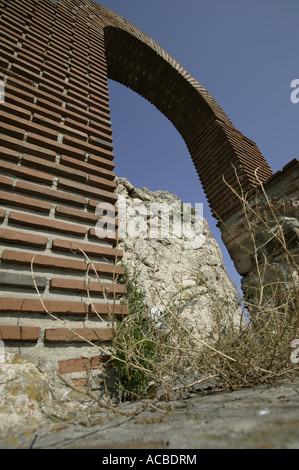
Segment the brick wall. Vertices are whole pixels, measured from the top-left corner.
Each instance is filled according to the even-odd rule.
[[[82,346],[79,354],[94,355],[98,351],[85,345],[82,338],[87,338],[91,343],[104,344],[110,339],[109,318],[109,307],[104,299],[102,287],[107,291],[111,309],[115,291],[117,298],[124,293],[124,285],[113,286],[113,275],[122,273],[122,269],[114,266],[115,256],[121,257],[112,239],[98,240],[95,235],[95,225],[99,218],[95,213],[96,204],[103,201],[116,204],[114,169],[103,28],[99,25],[90,25],[84,11],[74,9],[71,2],[53,2],[49,0],[12,0],[0,2],[0,22],[1,40],[0,79],[5,81],[5,103],[1,104],[0,141],[0,224],[1,263],[0,336],[8,350],[37,355],[46,360],[49,355],[69,360],[78,354],[78,345]],[[103,287],[94,279],[89,286],[90,295],[102,320],[97,317],[87,295],[85,258],[75,247],[82,249],[92,259],[103,283]],[[75,335],[45,314],[43,306],[35,291],[31,271],[31,263],[34,255],[34,270],[37,284],[46,308],[62,321],[66,321],[80,336]],[[129,313],[116,299],[115,316]],[[60,368],[66,368],[62,362]]]
[[[153,40],[118,15],[90,0],[0,0],[0,79],[5,81],[5,103],[1,104],[0,141],[1,188],[0,193],[1,290],[0,311],[0,337],[9,345],[18,345],[22,353],[31,351],[47,359],[57,345],[65,360],[75,361],[77,356],[93,354],[81,340],[84,335],[91,342],[104,343],[109,340],[108,309],[99,284],[94,281],[90,284],[90,294],[104,320],[97,318],[86,292],[85,261],[80,251],[76,253],[72,249],[75,245],[84,250],[94,261],[109,295],[113,297],[112,284],[116,252],[115,239],[98,240],[95,234],[96,206],[101,201],[115,204],[113,149],[107,77],[121,82],[149,100],[170,120],[184,138],[212,210],[224,221],[234,212],[238,203],[224,185],[222,177],[234,184],[233,164],[238,171],[245,190],[254,184],[254,171],[258,166],[260,179],[264,182],[272,175],[272,171],[255,144],[240,133],[208,92]],[[46,315],[34,289],[31,273],[31,262],[34,255],[36,280],[46,307],[78,331],[82,338],[73,335]],[[77,367],[79,363],[60,364],[60,368],[67,371]],[[116,301],[116,315],[129,314]],[[116,296],[121,296],[125,290],[122,285],[116,285]]]

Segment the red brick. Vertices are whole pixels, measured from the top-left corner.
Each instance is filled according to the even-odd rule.
[[[67,73],[67,64],[63,64],[63,62],[61,62],[59,66],[53,59],[47,59],[46,63],[41,66],[43,66],[44,74],[49,73],[52,77],[53,81],[54,79],[55,81],[56,77],[62,80],[64,80],[65,77]]]
[[[62,155],[60,160],[62,164],[66,165],[72,168],[75,168],[77,172],[79,170],[77,169],[86,171],[87,173],[91,173],[105,178],[109,180],[114,180],[115,178],[115,173],[112,171],[105,168],[101,168],[100,164],[98,165],[92,165],[88,163],[80,161],[76,159],[66,156]],[[114,164],[110,167],[114,169]]]
[[[7,243],[16,244],[27,246],[39,247],[40,248],[45,248],[47,243],[47,239],[48,238],[32,234],[29,234],[12,230],[4,229],[0,229],[0,240]]]
[[[96,214],[85,211],[74,209],[69,207],[59,206],[56,209],[55,214],[60,217],[62,217],[68,219],[72,219],[95,225],[100,219],[100,216],[96,215]],[[117,220],[112,219],[108,219],[112,222],[110,223],[115,223],[115,227],[117,224]]]
[[[11,189],[13,185],[14,180],[5,176],[0,176],[0,187],[2,188]]]
[[[69,95],[65,95],[66,107],[66,109],[71,110],[76,112],[80,112],[81,109],[84,114],[87,112],[88,102],[89,100],[83,94],[79,99],[72,97]]]
[[[82,126],[84,125],[77,126],[80,128],[75,129],[64,124],[61,124],[59,118],[59,123],[56,121],[47,117],[42,116],[37,113],[35,113],[33,117],[33,122],[35,122],[40,125],[48,127],[55,129],[59,131],[63,134],[67,134],[72,136],[77,137],[83,140],[87,140],[88,135],[85,131],[84,133],[84,128],[89,129],[88,126]]]
[[[50,149],[51,149],[62,154],[68,154],[74,157],[78,158],[82,160],[85,158],[85,152],[82,150],[77,149],[76,147],[72,147],[53,140],[44,138],[41,136],[33,133],[29,133],[27,139],[28,142],[39,145],[45,148]]]
[[[2,43],[0,46],[0,54],[3,56],[1,57],[6,57],[9,59],[14,53],[18,48],[17,44],[8,43],[1,38],[2,42]]]
[[[17,59],[13,65],[12,64],[11,70],[19,75],[21,75],[27,79],[28,79],[33,82],[38,81],[39,75],[39,70],[38,68],[34,66],[30,66],[30,64],[26,64],[26,62],[19,59],[18,60]],[[14,61],[14,57],[11,57],[11,60]]]
[[[90,106],[88,111],[87,109],[88,103],[81,103],[76,100],[71,100],[74,102],[67,102],[66,107],[66,109],[79,113],[81,109],[83,114],[89,118],[95,117],[93,116],[98,116],[101,121],[104,119],[109,121],[110,119],[109,109],[108,107],[101,104],[99,108],[92,107]],[[74,67],[72,67],[72,71],[77,78],[81,74],[77,72],[80,72]],[[87,82],[85,82],[86,84],[87,86]]]
[[[5,35],[6,33],[10,38],[13,37],[17,38],[21,37],[22,32],[21,31],[18,27],[18,29],[12,27],[6,26],[4,22],[2,20],[1,27],[1,33]],[[8,62],[9,64],[9,59]]]
[[[102,363],[107,361],[109,357],[108,355],[106,356],[98,356],[87,358],[81,358],[64,360],[58,361],[59,371],[60,374],[65,374],[70,373],[87,371],[89,370],[98,368]]]
[[[38,66],[33,64],[28,61],[23,60],[19,58],[14,58],[14,64],[13,64],[11,69],[16,72],[19,73],[24,76],[33,80],[36,78],[38,78],[39,74],[40,71]]]
[[[1,103],[1,113],[2,111],[2,110],[7,112],[10,115],[17,116],[18,118],[27,119],[28,122],[31,116],[31,112],[19,106],[6,102],[3,103]],[[13,118],[16,123],[16,117],[11,117],[11,121]]]
[[[34,117],[36,114],[40,114],[40,115],[52,120],[52,121],[58,123],[56,124],[60,124],[61,120],[61,116],[62,112],[59,113],[59,112],[56,113],[51,110],[47,109],[46,107],[42,107],[38,106],[35,105],[33,109],[32,107],[32,111],[34,111]],[[43,85],[41,84],[39,88],[39,90],[42,90],[43,89]],[[57,92],[58,94],[58,91],[53,90],[53,93]]]
[[[56,113],[52,110],[47,107],[37,106],[37,105],[15,96],[8,94],[7,93],[6,98],[7,104],[17,106],[22,106],[22,108],[29,111],[30,113],[35,112],[48,117],[59,122],[61,121],[61,115],[63,111],[64,108],[60,108],[58,107],[57,113]]]
[[[0,222],[3,222],[6,214],[6,210],[2,209],[0,209]]]
[[[66,252],[70,252],[72,250],[76,251],[77,248],[79,248],[85,252],[88,256],[95,257],[102,257],[106,259],[118,259],[122,258],[123,254],[123,250],[118,250],[97,244],[79,243],[61,239],[54,239],[52,243],[52,250],[62,251]]]
[[[95,91],[91,91],[90,95],[90,99],[95,101],[93,102],[96,103],[98,99],[108,99],[109,101],[109,94],[107,88],[105,88],[101,83],[101,86]],[[101,91],[98,90],[101,89]]]
[[[110,192],[90,187],[90,186],[77,183],[63,178],[59,178],[58,187],[71,191],[80,193],[84,195],[93,197],[94,198],[99,198],[104,201],[114,204],[117,200],[117,195]]]
[[[110,117],[110,110],[106,100],[101,98],[98,98],[97,100],[97,104],[98,105],[94,106],[95,103],[93,102],[89,109],[90,109],[90,112],[97,115],[106,117],[106,115],[108,120]]]
[[[4,135],[8,135],[19,139],[22,140],[24,139],[25,131],[25,129],[21,129],[17,127],[14,124],[13,126],[6,123],[0,121],[0,130]]]
[[[34,106],[33,102],[26,100],[26,96],[24,95],[22,98],[18,96],[16,96],[10,93],[6,92],[5,96],[5,100],[8,105],[19,106],[26,110],[30,112],[35,108],[35,104]]]
[[[37,254],[34,259],[34,266],[45,268],[71,271],[86,272],[87,268],[86,262],[81,260],[77,260],[70,258],[64,258]],[[32,253],[4,249],[2,255],[2,263],[10,263],[30,266],[33,259],[34,254]],[[114,271],[117,274],[123,274],[123,268],[119,266],[114,266],[114,264],[100,263],[95,262],[94,266],[98,274],[113,275]]]
[[[115,181],[108,181],[104,178],[101,178],[93,175],[89,175],[88,182],[91,186],[93,186],[97,187],[101,189],[113,191],[116,189],[116,185]]]
[[[6,89],[7,93],[23,99],[31,103],[35,102],[34,101],[34,97],[36,93],[37,89],[33,83],[28,80],[24,80],[24,78],[15,74],[8,76],[6,85]]]
[[[31,13],[33,5],[34,5],[33,0],[29,0],[24,4],[23,0],[14,0],[14,2],[17,6],[19,12],[20,11],[24,12],[24,14]],[[10,5],[11,7],[11,4]]]
[[[53,278],[50,282],[50,288],[53,290],[66,291],[70,291],[74,293],[87,293],[87,285],[85,281],[76,280],[72,279],[67,279]],[[108,295],[120,295],[125,293],[126,289],[124,285],[120,284],[112,284],[104,283],[101,285],[97,282],[90,282],[88,287],[90,292],[96,294],[103,293],[103,288]]]
[[[109,170],[113,170],[113,169],[115,166],[115,164],[111,161],[105,159],[94,155],[90,155],[88,159],[88,163],[96,166],[98,165]]]
[[[20,207],[33,210],[37,212],[45,213],[49,213],[51,209],[51,204],[43,201],[18,195],[13,192],[8,192],[0,191],[0,203],[4,205]]]
[[[10,149],[43,158],[54,161],[56,157],[56,152],[43,147],[42,145],[34,145],[24,141],[21,141],[12,137],[0,134],[0,145],[6,147],[6,146]],[[42,140],[40,143],[42,144]]]
[[[10,161],[18,162],[20,157],[20,152],[16,152],[10,149],[4,147],[0,147],[0,158],[3,159]]]
[[[2,62],[3,65],[4,60],[10,62],[14,56],[14,48],[13,48],[5,47],[4,45],[0,45],[0,51]],[[17,47],[15,48],[16,50],[17,48]]]
[[[99,98],[103,97],[105,98],[109,92],[107,85],[107,81],[102,79],[98,74],[93,71],[92,70],[90,74],[92,82],[91,80],[90,98],[94,98],[93,97]],[[100,67],[103,71],[103,66],[98,63],[96,59],[95,59],[93,54],[91,54],[90,57],[92,61],[95,61],[95,66],[97,71]],[[97,83],[96,87],[95,85],[95,79]]]
[[[18,48],[17,42],[14,38],[12,41],[9,41],[2,37],[1,39],[0,52],[2,55],[3,53],[3,57],[7,57],[9,60],[9,56],[10,58]]]
[[[87,206],[87,209],[93,213],[95,213],[97,208],[99,204],[103,204],[101,203],[103,202],[97,199],[89,199]],[[116,219],[119,211],[118,210],[118,206],[116,205],[114,205],[114,211]],[[114,225],[118,226],[118,220],[116,220],[116,224]]]
[[[0,313],[14,313],[41,314],[46,313],[39,299],[31,299],[9,298],[0,298]],[[88,314],[90,309],[89,305],[82,302],[74,302],[60,301],[44,300],[44,303],[47,309],[55,315],[73,315],[84,316]]]
[[[23,26],[24,28],[24,20],[20,21],[16,21],[7,11],[5,11],[2,17],[2,22],[3,20],[6,25],[9,25],[9,28],[13,28],[20,31],[21,33]]]
[[[78,180],[85,183],[87,182],[87,173],[68,166],[62,164],[62,158],[60,163],[56,163],[42,159],[37,157],[33,157],[28,155],[24,155],[22,159],[22,164],[32,167],[42,169],[50,173],[53,173],[61,176],[65,176],[73,180]],[[83,169],[84,167],[84,163],[80,162]],[[75,158],[71,160],[77,161]]]
[[[39,339],[40,333],[40,327],[16,326],[0,326],[0,339],[4,341],[18,341],[35,342]]]
[[[35,170],[29,169],[19,165],[14,164],[0,160],[0,167],[3,172],[11,174],[34,181],[45,184],[52,185],[54,181],[54,177],[45,173],[40,172]]]
[[[97,133],[98,131],[99,135],[103,135],[104,136],[111,137],[110,138],[112,142],[112,138],[111,136],[112,132],[111,127],[100,123],[95,123],[94,125],[84,126],[83,125],[83,129],[89,128],[92,133]],[[81,128],[81,123],[80,123],[73,119],[69,117],[67,117],[65,122],[67,126],[68,126],[76,128],[80,130]]]
[[[69,111],[69,116],[73,115],[74,117],[78,115],[82,117],[82,123],[84,118],[85,119],[85,123],[86,125],[88,120],[91,120],[100,124],[101,125],[110,126],[111,124],[109,117],[109,115],[102,113],[98,115],[89,112],[74,106],[68,105],[65,111]]]
[[[46,42],[43,38],[41,41],[35,40],[34,41],[30,32],[30,30],[26,36],[26,39],[24,43],[24,39],[22,45],[22,46],[25,50],[34,48],[34,50],[39,52],[40,54],[44,54],[46,50],[47,46]]]
[[[37,102],[38,109],[42,109],[44,108],[51,112],[52,113],[53,112],[61,115],[62,114],[71,118],[74,118],[78,120],[78,122],[82,122],[85,126],[86,125],[88,121],[88,117],[79,113],[76,113],[72,111],[65,108],[63,108],[54,104],[49,101],[39,98]],[[53,82],[51,79],[50,79],[46,81],[47,84],[47,81],[51,87]],[[49,114],[50,118],[51,114]]]
[[[94,309],[91,305],[90,308],[90,313],[88,313],[92,316],[98,316],[98,315],[102,316],[107,315],[113,319],[113,317],[119,318],[121,319],[124,317],[128,316],[130,313],[128,306],[123,304],[119,304],[113,303],[114,304],[109,304],[105,303],[93,303]],[[94,310],[95,307],[96,313]]]
[[[72,76],[71,76],[69,81],[69,85],[74,85],[78,87],[80,87],[84,90],[89,90],[89,86],[87,78],[83,79],[80,77],[78,75],[76,71],[76,67],[73,66],[72,69]],[[84,115],[89,116],[89,112]]]
[[[3,18],[14,24],[18,27],[19,26],[25,26],[25,18],[14,10],[11,13],[9,9],[8,8],[4,14],[3,14],[2,18]]]
[[[34,216],[30,214],[26,214],[14,212],[11,212],[9,218],[9,223],[15,224],[22,225],[35,228],[41,231],[49,231],[60,232],[73,235],[80,236],[84,236],[86,232],[86,228],[85,227],[69,223],[62,222],[55,220],[43,217]]]
[[[106,93],[102,92],[102,93],[99,97],[93,94],[88,97],[89,93],[83,93],[70,88],[68,91],[67,97],[73,99],[75,99],[81,102],[83,97],[84,99],[84,103],[85,101],[88,105],[103,104],[108,111],[109,111],[109,96],[106,91]],[[88,66],[84,68],[87,72],[89,68]]]
[[[95,343],[108,341],[112,338],[110,329],[98,328],[90,329],[92,328],[74,328],[72,332],[66,328],[57,328],[55,329],[47,329],[45,332],[45,342],[58,343],[73,343],[82,342],[86,339],[91,342]],[[77,333],[78,335],[74,334]],[[77,336],[80,335],[81,337]]]
[[[58,136],[58,135],[57,131],[55,131],[46,127],[27,120],[22,118],[18,116],[17,121],[15,116],[11,114],[3,112],[1,114],[1,120],[6,123],[7,123],[12,126],[13,126],[17,123],[18,126],[26,131],[30,131],[38,133],[38,134],[51,139],[57,140]]]
[[[61,90],[55,90],[51,89],[46,85],[44,84],[38,88],[35,93],[35,95],[39,97],[41,99],[47,102],[53,103],[53,104],[58,113],[60,112],[61,108],[63,108],[62,104],[64,100],[64,95]],[[52,111],[52,106],[49,106],[50,110]],[[38,107],[40,107],[39,105],[38,103]]]
[[[114,156],[114,153],[101,147],[100,145],[94,145],[72,137],[65,135],[63,141],[66,145],[70,145],[70,146],[74,145],[76,148],[80,148],[89,153],[96,154],[96,155],[109,160],[113,160]]]
[[[28,193],[33,195],[54,201],[65,202],[63,203],[75,205],[84,208],[87,202],[87,200],[83,197],[64,192],[34,184],[29,183],[22,181],[17,181],[15,187],[16,191]]]
[[[98,68],[96,72],[90,72],[91,82],[90,86],[91,92],[96,93],[98,92],[99,93],[104,89],[107,87],[107,81],[106,77],[103,77],[101,72],[101,74],[98,73]],[[102,64],[104,69],[106,68],[104,64],[106,63]]]
[[[58,99],[58,101],[61,105],[61,100],[63,96],[63,86],[61,87],[55,87],[51,86],[51,81],[47,80],[43,77],[41,77],[43,81],[40,81],[38,89],[38,94],[40,97],[47,98],[47,99],[55,104],[57,103],[56,99]],[[55,120],[60,123],[61,119],[57,121],[56,116],[60,115],[62,111],[57,110],[57,112],[51,111],[54,115],[52,120]],[[51,118],[51,114],[48,114],[48,117]],[[42,106],[37,106],[41,109],[42,109]]]
[[[93,133],[89,131],[89,143],[94,146],[97,146],[109,151],[113,151],[113,147],[114,147],[112,142],[107,141],[107,140],[104,136],[104,139],[95,133],[95,135],[92,135]]]
[[[49,46],[45,55],[47,57],[52,58],[59,61],[67,62],[69,58],[69,54],[67,53],[62,52],[62,51],[57,49],[50,46]]]

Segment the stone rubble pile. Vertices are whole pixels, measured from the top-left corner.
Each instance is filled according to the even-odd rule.
[[[201,218],[200,229],[193,238],[187,238],[183,233],[181,237],[165,237],[161,236],[157,238],[145,237],[134,238],[126,236],[120,244],[120,248],[124,251],[124,263],[133,271],[140,272],[138,280],[145,293],[147,303],[153,311],[162,311],[170,305],[175,296],[179,297],[181,292],[184,299],[181,306],[181,313],[194,329],[201,332],[210,330],[216,315],[224,317],[228,312],[238,324],[240,317],[240,309],[238,305],[236,288],[227,273],[219,245],[213,237],[206,220],[200,216],[193,214],[193,225],[196,217]],[[172,205],[178,205],[183,204],[178,197],[165,191],[157,191],[153,192],[146,188],[139,189],[134,187],[126,178],[117,178],[117,193],[126,199],[127,210],[126,215],[126,222],[129,227],[136,213],[134,206],[138,199],[148,210],[148,228],[152,222],[150,219],[151,209],[155,204]]]

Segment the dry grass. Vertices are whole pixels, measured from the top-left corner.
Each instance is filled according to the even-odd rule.
[[[290,250],[284,234],[281,210],[278,215],[258,178],[258,197],[249,199],[243,192],[240,184],[240,193],[230,188],[242,202],[244,218],[251,241],[250,249],[255,262],[256,271],[254,282],[247,286],[243,286],[244,295],[241,301],[243,309],[243,316],[237,326],[234,317],[235,309],[227,306],[226,299],[219,298],[219,308],[211,313],[214,328],[208,334],[193,329],[182,315],[184,304],[193,295],[184,288],[173,296],[181,301],[165,304],[157,288],[163,308],[163,315],[158,318],[151,315],[142,288],[139,284],[137,273],[127,268],[124,280],[128,287],[128,294],[124,301],[128,302],[132,314],[120,322],[115,322],[112,305],[110,313],[111,329],[113,335],[110,365],[118,372],[123,399],[135,399],[146,396],[152,396],[166,399],[195,387],[204,389],[204,383],[212,381],[214,391],[225,391],[254,386],[263,383],[270,383],[280,378],[291,377],[298,372],[298,367],[290,361],[292,341],[298,337],[299,315],[298,265],[294,255]],[[257,234],[262,227],[268,232],[269,240],[274,241],[275,250],[271,258],[261,257],[261,248],[257,242]],[[281,263],[286,267],[283,278],[271,263],[277,252]],[[91,268],[96,272],[92,261],[80,250],[87,262],[87,279]],[[101,346],[94,345],[102,353]],[[259,198],[263,195],[263,205]],[[269,282],[269,272],[272,277]],[[205,286],[211,291],[211,286]],[[236,300],[236,307],[240,300]],[[38,294],[42,300],[35,283]]]

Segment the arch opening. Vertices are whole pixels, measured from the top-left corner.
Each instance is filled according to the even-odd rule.
[[[230,277],[236,285],[240,285],[241,281],[225,245],[222,240],[220,231],[215,220],[208,209],[206,196],[196,174],[185,143],[179,133],[169,121],[153,106],[130,89],[113,80],[109,80],[109,89],[111,117],[114,139],[115,167],[117,176],[127,178],[134,186],[139,188],[146,187],[151,190],[164,190],[176,195],[185,203],[189,203],[193,206],[197,203],[204,203],[203,217],[207,220],[211,231],[221,250],[224,264]]]
[[[259,167],[259,177],[263,182],[268,180],[272,175],[271,169],[254,142],[244,136],[233,125],[221,108],[205,89],[157,44],[140,31],[130,25],[126,28],[108,25],[104,27],[104,35],[108,78],[116,81],[131,89],[149,101],[167,117],[178,131],[185,142],[204,190],[213,215],[219,220],[223,221],[232,215],[239,205],[238,201],[224,183],[223,178],[232,185],[236,184],[234,168],[238,170],[239,178],[245,191],[251,188],[255,183],[255,170]]]

